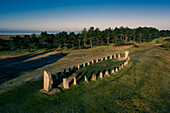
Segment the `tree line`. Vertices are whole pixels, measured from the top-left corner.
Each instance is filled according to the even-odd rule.
[[[127,27],[122,27],[113,29],[109,28],[104,30],[100,30],[99,28],[90,27],[89,29],[84,28],[81,32],[82,33],[76,33],[72,32],[68,33],[64,31],[56,34],[49,34],[45,31],[46,32],[40,32],[42,33],[38,36],[34,34],[30,35],[26,35],[22,37],[18,35],[18,36],[13,37],[13,36],[8,40],[6,40],[0,39],[0,49],[1,51],[8,50],[14,51],[22,49],[29,49],[29,51],[36,50],[44,48],[46,49],[57,48],[60,50],[62,49],[69,48],[75,49],[80,48],[87,48],[91,47],[91,48],[95,46],[108,45],[111,43],[118,44],[125,44],[134,43],[147,42],[151,41],[156,38],[170,36],[170,30],[159,30],[155,28],[151,27],[140,27],[132,29]]]

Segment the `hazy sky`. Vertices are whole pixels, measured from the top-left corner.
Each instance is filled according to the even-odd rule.
[[[88,28],[91,26],[98,27],[101,29],[109,28],[109,27],[113,28],[122,26],[126,27],[127,26],[131,28],[142,26],[148,26],[155,27],[159,29],[170,29],[170,0],[0,0],[0,30],[56,30],[77,31],[81,31],[84,27]]]

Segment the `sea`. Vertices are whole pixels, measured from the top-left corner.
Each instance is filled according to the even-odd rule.
[[[0,31],[0,35],[19,35],[24,34],[22,35],[36,34],[42,34],[40,33],[45,31]],[[63,32],[61,31],[47,31],[48,34],[56,34],[60,32]],[[76,33],[80,33],[82,31],[64,31],[68,33],[72,32]]]

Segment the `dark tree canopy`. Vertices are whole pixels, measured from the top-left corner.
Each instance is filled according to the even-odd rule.
[[[155,28],[151,27],[140,27],[132,29],[131,28],[120,26],[122,27],[113,29],[109,28],[104,30],[100,30],[99,28],[90,27],[89,29],[84,28],[81,32],[82,33],[77,33],[77,34],[73,32],[68,33],[64,31],[56,34],[48,34],[46,31],[41,33],[39,37],[34,34],[30,35],[26,35],[23,37],[20,36],[10,37],[10,40],[6,40],[0,39],[0,51],[9,50],[13,51],[23,49],[28,49],[29,51],[41,49],[42,48],[47,49],[56,48],[60,49],[65,48],[74,48],[72,49],[81,48],[85,48],[97,46],[106,45],[113,43],[117,44],[118,43],[131,43],[136,42],[138,43],[143,42],[147,42],[151,41],[156,38],[170,36],[170,30],[159,30]]]

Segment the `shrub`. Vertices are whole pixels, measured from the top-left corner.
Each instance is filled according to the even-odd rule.
[[[114,45],[117,46],[121,46],[130,45],[134,45],[134,43],[130,43],[122,42],[118,42]]]
[[[168,43],[160,45],[160,47],[165,48],[170,48],[170,43]]]

